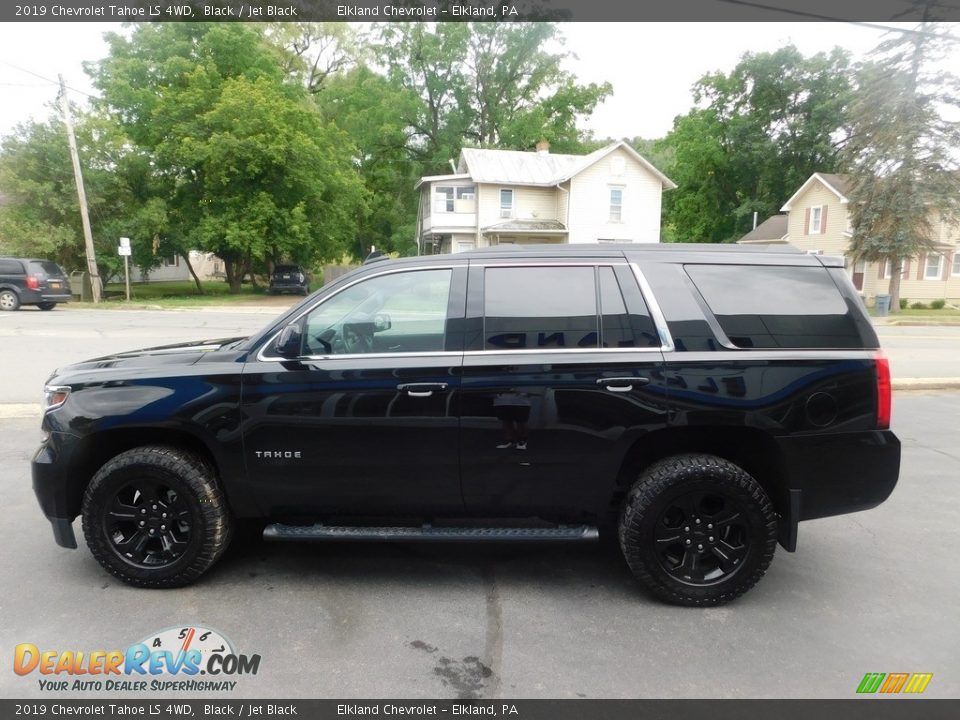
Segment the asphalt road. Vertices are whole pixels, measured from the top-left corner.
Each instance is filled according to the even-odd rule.
[[[517,698],[634,697],[851,697],[864,672],[933,672],[926,697],[960,697],[960,574],[956,571],[960,534],[960,453],[956,438],[960,393],[898,393],[893,426],[904,442],[903,473],[893,496],[876,510],[801,524],[798,553],[778,553],[768,574],[749,594],[727,607],[700,610],[665,606],[642,593],[615,552],[602,547],[321,545],[268,544],[249,538],[235,544],[221,562],[198,585],[174,591],[140,591],[122,585],[103,572],[83,546],[74,552],[56,547],[30,489],[28,460],[40,436],[35,419],[0,420],[0,464],[4,495],[0,540],[0,647],[9,663],[14,645],[29,642],[48,649],[106,650],[123,648],[162,628],[200,624],[222,631],[240,652],[263,656],[259,674],[240,678],[232,697],[513,697]],[[1,697],[54,697],[39,690],[37,676],[18,677],[6,666],[0,674]],[[133,694],[93,692],[85,696],[137,697]]]
[[[70,363],[115,352],[184,341],[252,334],[282,313],[282,308],[268,307],[259,311],[185,310],[143,311],[57,309],[49,313],[29,307],[13,313],[0,313],[0,344],[4,349],[0,362],[0,403],[31,403],[39,401],[43,383],[55,368]],[[960,377],[960,327],[908,327],[884,326],[877,329],[890,360],[894,378]]]

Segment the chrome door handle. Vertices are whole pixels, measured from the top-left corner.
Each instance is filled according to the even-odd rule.
[[[448,383],[406,383],[397,385],[397,390],[405,393],[411,397],[429,397],[435,392],[444,392],[448,387]]]
[[[596,381],[598,385],[612,392],[629,392],[633,390],[634,386],[641,386],[649,384],[649,378],[643,377],[622,377],[618,378],[601,378]]]

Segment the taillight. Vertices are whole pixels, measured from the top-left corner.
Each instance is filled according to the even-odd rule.
[[[26,284],[27,288],[35,290],[39,288],[39,281],[37,277],[29,274],[26,278]]]
[[[878,352],[875,357],[877,389],[877,402],[876,419],[878,429],[886,429],[890,427],[892,407],[892,390],[889,360],[882,352]]]

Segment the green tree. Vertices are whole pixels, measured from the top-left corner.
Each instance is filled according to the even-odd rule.
[[[149,158],[153,196],[164,203],[164,223],[154,232],[181,248],[189,245],[213,252],[222,258],[232,293],[239,291],[243,277],[264,263],[287,258],[306,263],[341,256],[355,240],[358,222],[365,214],[366,193],[355,168],[355,152],[348,138],[332,124],[323,122],[302,83],[289,81],[274,47],[263,38],[261,28],[233,24],[138,24],[129,38],[109,35],[110,56],[89,70],[104,98],[98,109],[119,124],[134,149]]]
[[[956,148],[960,147],[960,123],[948,117],[960,108],[960,80],[942,68],[941,62],[947,51],[953,49],[960,40],[950,36],[947,24],[923,22],[915,30],[898,33],[880,44],[859,71],[860,90],[851,110],[851,133],[842,153],[848,170],[854,177],[854,187],[850,194],[853,231],[851,254],[868,261],[891,261],[891,312],[899,312],[900,283],[903,261],[935,249],[935,228],[942,222],[949,224],[960,222],[960,170]]]
[[[531,149],[541,137],[549,140],[558,151],[578,151],[587,136],[577,128],[577,120],[590,113],[611,91],[609,84],[580,85],[561,67],[566,53],[548,51],[549,43],[560,40],[556,25],[549,23],[484,23],[392,24],[377,26],[379,41],[372,46],[376,61],[387,69],[387,77],[397,87],[413,93],[420,101],[399,118],[414,131],[408,147],[427,172],[444,172],[448,167],[448,159],[456,158],[463,143],[484,147]]]
[[[845,112],[852,93],[848,78],[849,56],[840,49],[806,58],[792,45],[770,53],[746,53],[731,73],[713,73],[703,76],[693,87],[696,108],[675,119],[673,130],[656,146],[659,152],[672,153],[672,162],[663,169],[679,186],[664,197],[664,231],[678,240],[718,242],[731,241],[748,231],[755,210],[762,218],[777,213],[783,202],[815,171],[835,171],[846,117]]]
[[[317,101],[323,115],[348,135],[356,151],[355,160],[358,171],[369,193],[369,213],[359,221],[358,242],[353,254],[364,257],[373,245],[381,251],[412,254],[416,251],[414,222],[419,194],[414,188],[421,174],[421,166],[411,155],[408,148],[412,131],[400,118],[413,114],[419,99],[408,90],[395,86],[386,78],[361,65],[330,79]]]

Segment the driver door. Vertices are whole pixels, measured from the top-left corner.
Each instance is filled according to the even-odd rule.
[[[299,359],[280,358],[273,339],[246,366],[243,377],[244,453],[252,490],[265,510],[273,516],[391,515],[462,512],[458,451],[458,411],[463,332],[457,332],[464,314],[466,267],[455,265],[371,273],[333,292],[296,320],[303,333]]]

